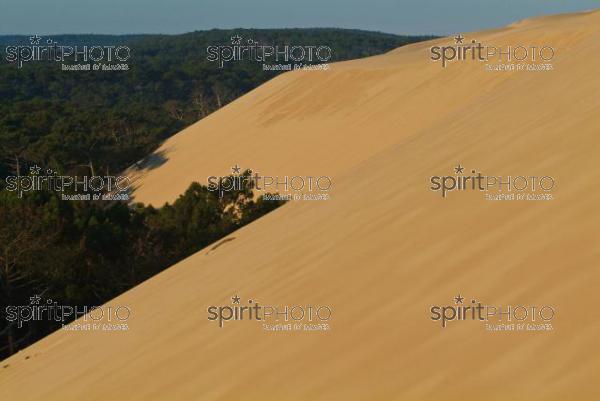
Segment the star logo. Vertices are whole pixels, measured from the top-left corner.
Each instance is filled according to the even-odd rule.
[[[458,174],[463,174],[464,168],[464,167],[459,164],[455,168],[455,173]]]
[[[230,299],[232,299],[232,303],[235,304],[240,304],[240,298],[237,294]]]
[[[242,37],[236,34],[236,35],[231,37],[231,43],[234,45],[239,45],[241,43]]]
[[[40,43],[41,37],[37,35],[34,35],[29,37],[31,45],[38,45]]]
[[[465,298],[460,295],[460,294],[455,297],[454,298],[456,304],[462,304],[464,299]]]
[[[231,168],[232,172],[232,173],[237,174],[241,173],[240,172],[241,167],[240,166],[236,164],[236,165]]]
[[[454,37],[455,43],[458,44],[463,44],[463,40],[466,39],[460,34],[458,34],[458,35]]]
[[[39,166],[35,165],[34,167],[30,167],[30,172],[35,175],[38,175],[40,173],[41,169]]]
[[[36,305],[40,303],[41,297],[37,294],[32,297],[30,297],[30,304]]]

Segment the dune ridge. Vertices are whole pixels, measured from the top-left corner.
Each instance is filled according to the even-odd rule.
[[[376,57],[333,64],[330,71],[304,71],[283,74],[166,141],[160,150],[168,160],[156,169],[138,172],[136,200],[157,205],[174,200],[194,179],[204,183],[208,175],[227,174],[234,163],[278,175],[330,175],[334,181],[330,201],[294,201],[234,233],[235,240],[221,240],[108,303],[130,305],[133,311],[128,332],[57,332],[3,362],[7,367],[0,370],[0,399],[15,400],[333,400],[593,401],[600,397],[595,379],[600,369],[600,356],[596,351],[600,327],[596,312],[600,231],[598,154],[600,150],[600,78],[595,67],[600,61],[600,15],[599,11],[526,20],[502,29],[462,35],[498,45],[523,43],[556,47],[552,72],[486,72],[481,63],[450,63],[446,69],[428,59],[430,46],[452,43],[452,37],[410,45]],[[442,327],[428,319],[431,305],[449,303],[456,294],[482,299],[491,304],[544,304],[556,306],[555,330],[548,333],[527,332],[489,333],[474,321]],[[250,321],[236,322],[220,329],[207,320],[206,307],[227,304],[235,294],[277,304],[325,304],[333,306],[332,330],[324,333],[266,332]],[[555,177],[554,200],[522,202],[486,201],[478,191],[450,193],[446,199],[428,188],[430,176],[449,174],[457,164],[498,175],[541,174]]]

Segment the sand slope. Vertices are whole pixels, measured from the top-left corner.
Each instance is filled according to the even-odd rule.
[[[0,372],[0,400],[324,400],[457,400],[590,401],[600,399],[597,376],[600,371],[598,303],[600,219],[599,205],[600,89],[600,12],[529,19],[499,30],[464,35],[500,45],[511,43],[549,43],[557,49],[553,72],[486,72],[480,63],[454,64],[445,69],[427,59],[432,43],[450,43],[449,39],[412,45],[378,57],[336,64],[327,72],[295,72],[280,76],[167,141],[162,150],[169,160],[142,176],[136,199],[157,204],[175,199],[193,180],[226,173],[234,163],[274,174],[331,175],[335,183],[329,202],[293,202],[235,233],[222,245],[196,254],[111,302],[129,305],[134,312],[128,333],[57,332],[5,361]],[[494,304],[551,304],[558,310],[552,333],[489,333],[476,322],[464,322],[442,329],[428,318],[431,304],[447,304],[458,293]],[[251,322],[237,322],[220,329],[207,320],[207,306],[229,304],[233,294],[275,304],[329,304],[335,309],[330,333],[268,333]],[[555,200],[544,202],[485,202],[479,192],[452,193],[446,200],[429,190],[429,176],[450,174],[456,164],[499,175],[544,174],[556,177]]]

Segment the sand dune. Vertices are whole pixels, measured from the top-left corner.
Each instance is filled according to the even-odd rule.
[[[429,47],[453,43],[450,38],[407,46],[381,56],[335,64],[330,71],[306,71],[283,74],[167,141],[160,151],[168,158],[163,165],[141,174],[135,199],[159,205],[175,199],[194,180],[227,173],[232,163],[278,175],[330,175],[334,181],[330,201],[293,201],[110,302],[132,307],[129,332],[57,332],[3,362],[0,372],[0,399],[13,400],[395,400],[590,401],[600,399],[597,376],[600,371],[598,304],[600,218],[599,205],[600,99],[597,66],[600,61],[600,12],[592,12],[521,21],[504,29],[462,35],[499,46],[511,44],[550,45],[556,49],[552,71],[487,72],[479,62],[450,63],[446,69],[429,59]],[[458,293],[496,305],[519,304],[553,305],[557,311],[552,332],[488,332],[476,321],[456,322],[443,329],[429,318],[430,305],[447,305]],[[268,332],[252,321],[231,322],[221,329],[206,319],[209,305],[229,305],[234,294],[274,304],[329,305],[333,308],[330,332]],[[453,192],[445,199],[429,188],[430,176],[451,174],[457,164],[495,175],[543,174],[556,178],[552,201],[486,201],[480,191]]]

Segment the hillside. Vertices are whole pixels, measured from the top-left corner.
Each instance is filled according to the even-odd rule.
[[[597,155],[600,148],[600,78],[595,67],[600,61],[600,11],[525,20],[502,29],[462,34],[469,40],[501,46],[523,44],[555,48],[552,71],[487,71],[481,62],[450,62],[446,68],[430,60],[430,47],[454,44],[452,37],[409,45],[380,56],[333,64],[329,71],[302,71],[282,74],[166,141],[157,153],[165,162],[139,174],[135,200],[157,205],[174,200],[194,179],[204,183],[209,175],[226,175],[235,164],[273,175],[329,175],[334,183],[328,201],[293,201],[111,301],[109,305],[128,305],[132,311],[128,332],[57,332],[3,362],[0,372],[0,399],[17,400],[312,400],[590,401],[598,399],[597,373],[600,369],[600,356],[595,350],[600,330],[594,306],[598,301],[600,224]],[[447,305],[458,293],[496,305],[553,305],[556,311],[552,332],[488,332],[477,322],[455,322],[444,329],[428,318],[431,305]],[[279,305],[330,305],[333,310],[330,332],[268,332],[252,321],[228,322],[222,329],[207,319],[207,307],[230,304],[233,295]],[[498,176],[543,175],[555,178],[551,201],[490,201],[477,191],[452,192],[445,198],[430,189],[431,176],[453,175],[456,165]]]

